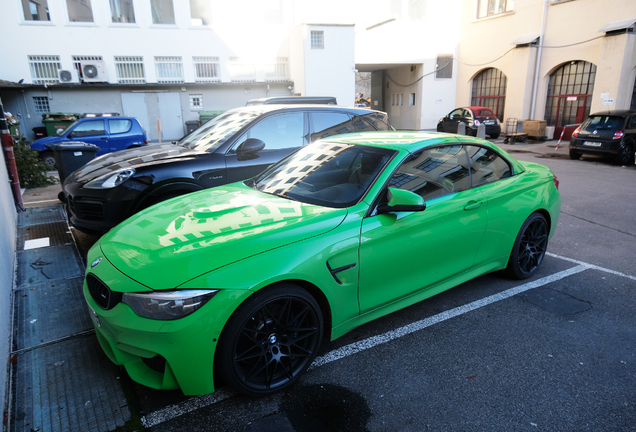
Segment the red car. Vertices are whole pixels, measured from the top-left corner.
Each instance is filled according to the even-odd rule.
[[[479,106],[459,107],[452,111],[446,116],[438,121],[437,132],[457,133],[458,123],[462,122],[466,124],[466,133],[472,136],[476,136],[479,125],[484,124],[486,129],[485,133],[492,139],[499,138],[501,131],[501,126],[499,120],[490,108]]]

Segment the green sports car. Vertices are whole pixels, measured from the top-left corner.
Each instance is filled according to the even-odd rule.
[[[133,380],[156,389],[181,389],[185,395],[213,393],[216,375],[243,393],[262,396],[289,386],[310,366],[324,338],[332,340],[369,321],[425,299],[485,273],[506,269],[514,277],[522,279],[534,274],[544,258],[548,242],[556,229],[560,206],[557,178],[546,166],[519,161],[485,140],[441,133],[374,132],[338,136],[307,145],[253,179],[177,197],[144,210],[111,230],[89,252],[84,292],[102,349],[115,364],[123,365]]]

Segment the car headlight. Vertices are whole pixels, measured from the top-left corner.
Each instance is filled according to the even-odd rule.
[[[120,171],[113,174],[111,173],[101,176],[87,183],[82,187],[89,189],[104,189],[113,188],[121,184],[127,180],[136,173],[134,169],[125,169],[127,170]]]
[[[176,291],[171,291],[147,293],[123,293],[122,302],[126,304],[138,315],[142,317],[159,320],[173,320],[182,318],[189,315],[197,310],[210,300],[219,290],[178,290]]]

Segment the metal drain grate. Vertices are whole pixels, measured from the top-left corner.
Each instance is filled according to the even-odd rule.
[[[47,283],[57,280],[82,276],[84,272],[84,267],[74,245],[64,245],[17,252],[17,288],[30,288],[36,285]]]
[[[66,219],[62,205],[57,206],[47,207],[28,208],[23,212],[19,212],[18,219],[18,227],[37,225],[40,224],[56,222],[64,222]]]
[[[83,284],[83,277],[56,281],[46,284],[36,285],[30,288],[24,288],[16,291],[15,296],[14,330],[13,349],[15,351],[32,348],[40,345],[49,343],[93,329],[93,325],[88,313],[82,290]]]
[[[15,388],[12,401],[11,430],[29,432],[34,430],[55,432],[62,431],[88,431],[107,432],[122,426],[132,418],[118,378],[119,370],[106,357],[101,350],[94,335],[69,340],[16,355],[17,363],[12,367],[13,383],[20,383]]]

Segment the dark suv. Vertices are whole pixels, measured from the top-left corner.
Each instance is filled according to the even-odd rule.
[[[636,111],[619,110],[592,114],[573,132],[569,147],[569,154],[572,159],[578,159],[584,154],[607,155],[613,157],[618,164],[625,165],[634,164],[634,159],[636,144]]]
[[[176,143],[155,145],[107,154],[92,161],[71,175],[64,181],[62,198],[66,201],[70,223],[79,230],[89,234],[102,234],[135,213],[151,205],[179,195],[250,178],[307,143],[333,135],[362,131],[393,130],[385,113],[366,109],[348,108],[325,105],[259,105],[239,108],[227,111],[211,120]]]

